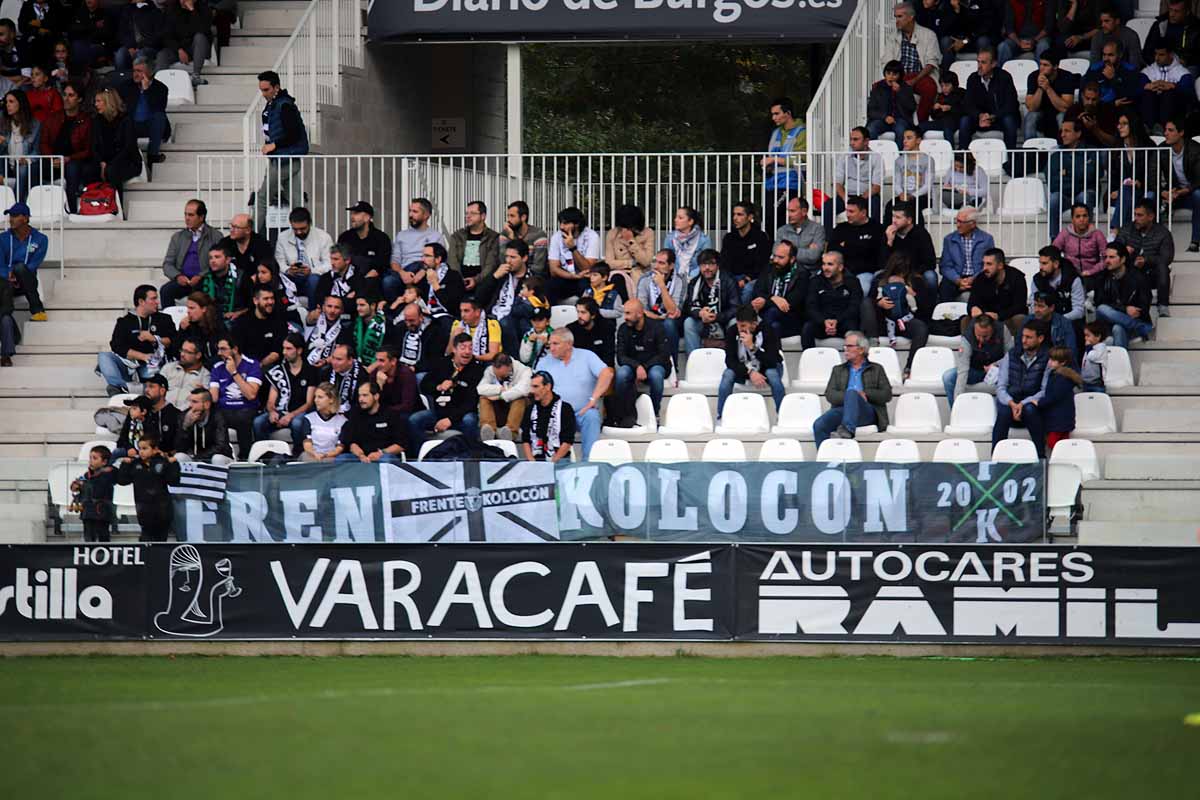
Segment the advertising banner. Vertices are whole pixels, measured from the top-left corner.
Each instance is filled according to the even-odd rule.
[[[174,543],[149,545],[37,545],[0,547],[0,640],[169,639],[578,639],[1019,644],[1200,645],[1200,549],[873,545],[840,546],[612,543],[541,545],[200,545]]]
[[[689,39],[782,39],[794,42],[833,40],[841,36],[855,7],[850,0],[653,0],[372,0],[368,7],[368,34],[371,41],[402,40],[504,41],[602,39],[618,40]]]

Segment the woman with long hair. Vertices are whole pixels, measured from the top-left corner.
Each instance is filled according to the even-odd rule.
[[[94,155],[94,168],[88,180],[96,180],[108,183],[121,195],[125,182],[142,173],[142,163],[132,120],[128,114],[118,92],[110,88],[98,92],[94,100],[96,111],[92,126],[92,148]]]
[[[908,378],[916,351],[927,344],[929,333],[929,324],[936,298],[935,290],[927,284],[920,272],[915,269],[910,258],[905,253],[896,253],[890,256],[884,268],[876,277],[864,298],[862,320],[866,336],[885,338],[890,346],[895,346],[898,337],[911,340],[904,374]]]
[[[24,91],[13,90],[4,95],[4,109],[0,124],[0,145],[5,156],[5,180],[14,187],[18,202],[25,202],[29,190],[39,177],[37,165],[29,157],[40,155],[40,144],[41,124],[33,116],[28,97]]]
[[[178,357],[178,345],[185,339],[191,339],[200,351],[205,366],[211,366],[217,359],[217,342],[227,331],[214,301],[209,295],[203,292],[193,292],[187,296],[186,303],[187,313],[178,326],[179,336],[175,348],[175,357]]]
[[[628,270],[635,286],[652,262],[655,250],[655,233],[653,229],[646,226],[644,213],[638,206],[626,204],[617,208],[614,217],[614,226],[606,234],[605,259],[612,270]]]
[[[674,228],[664,244],[665,248],[674,252],[676,257],[675,270],[688,282],[699,273],[699,266],[695,260],[699,253],[707,249],[714,249],[711,240],[702,230],[703,218],[695,208],[688,206],[682,206],[676,210],[673,222]]]
[[[1157,148],[1139,117],[1134,112],[1124,111],[1117,116],[1117,130],[1120,145],[1108,154],[1109,200],[1111,208],[1110,228],[1116,230],[1130,222],[1136,202],[1145,197],[1156,197],[1165,182],[1166,159],[1162,148]]]
[[[58,89],[53,85],[49,68],[42,65],[34,65],[31,70],[31,75],[28,87],[24,90],[29,102],[32,115],[40,123],[44,123],[47,117],[54,113],[61,113],[63,108],[62,99]]]

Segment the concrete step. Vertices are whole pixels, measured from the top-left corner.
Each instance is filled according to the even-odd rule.
[[[1200,317],[1173,316],[1166,319],[1158,319],[1156,325],[1156,339],[1160,341],[1169,341],[1192,340],[1200,339]]]
[[[1200,545],[1200,533],[1194,523],[1182,522],[1107,522],[1084,520],[1078,524],[1078,544],[1082,546],[1184,547]]]
[[[260,71],[272,68],[283,47],[282,44],[259,47],[249,46],[232,45],[221,50],[221,67],[214,67],[215,70],[233,67],[253,68]]]
[[[75,353],[62,353],[50,354],[42,352],[19,352],[13,356],[14,367],[69,367],[90,368],[95,366],[97,362],[97,355],[91,352]],[[45,398],[38,397],[38,407],[42,409]],[[17,406],[28,408],[28,402],[22,406]],[[98,319],[97,324],[102,324]]]
[[[245,31],[251,33],[258,28],[283,28],[294,29],[302,16],[306,3],[279,2],[248,5],[242,13],[242,24]],[[223,50],[221,63],[225,63]]]
[[[1138,452],[1129,452],[1110,456],[1104,463],[1104,477],[1109,480],[1144,480],[1151,481],[1174,480],[1193,480],[1200,476],[1200,455],[1181,455],[1145,454]]]
[[[196,87],[196,106],[203,107],[212,105],[245,104],[242,108],[243,113],[257,93],[255,88],[240,75],[209,75],[206,69],[205,77],[210,84]]]
[[[92,412],[84,410],[56,410],[51,412],[35,411],[13,411],[0,415],[0,434],[22,434],[28,431],[36,431],[41,434],[51,434],[66,433],[81,434],[90,437],[95,428]]]
[[[214,114],[212,120],[183,118],[178,124],[173,126],[172,142],[181,145],[211,141],[214,137],[229,141],[236,139],[240,142],[242,131],[241,115],[227,114]]]
[[[126,270],[123,274],[104,281],[92,280],[65,280],[57,282],[53,292],[47,299],[47,306],[52,309],[59,308],[87,309],[91,308],[108,310],[130,307],[132,303],[132,289],[141,283],[150,283],[157,286],[166,279],[160,271],[142,270]]]
[[[1192,525],[1194,537],[1197,517],[1196,510],[1200,502],[1200,481],[1163,482],[1159,486],[1142,481],[1101,481],[1085,483],[1083,496],[1085,520],[1120,523],[1188,523]]]
[[[99,349],[106,346],[111,330],[96,325],[90,322],[80,322],[68,320],[56,320],[51,323],[30,323],[24,328],[22,345],[31,346],[51,345],[92,346]]]
[[[1148,407],[1126,407],[1123,412],[1118,411],[1121,431],[1133,433],[1156,433],[1200,430],[1200,408],[1186,409],[1177,408],[1172,404],[1167,404],[1164,400],[1152,404]],[[1118,403],[1114,400],[1114,410]]]
[[[1143,362],[1140,369],[1136,373],[1139,386],[1177,386],[1200,387],[1200,369],[1181,369],[1178,362],[1171,363]],[[1131,357],[1131,361],[1136,360]]]

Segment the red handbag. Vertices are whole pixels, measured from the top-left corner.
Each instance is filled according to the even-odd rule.
[[[80,196],[79,203],[79,214],[87,216],[108,214],[115,215],[119,213],[116,190],[112,185],[104,182],[95,182],[86,185]]]

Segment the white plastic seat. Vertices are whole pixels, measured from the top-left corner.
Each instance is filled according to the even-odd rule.
[[[108,398],[106,406],[110,408],[116,408],[123,407],[126,401],[134,399],[140,395],[133,393],[121,393]]]
[[[505,458],[521,458],[516,442],[497,439],[487,442],[488,445],[496,448],[503,452]],[[568,454],[568,461],[570,459]]]
[[[915,435],[941,433],[942,424],[936,399],[932,394],[920,392],[901,394],[896,402],[894,421],[889,424],[888,431],[898,435]]]
[[[1010,259],[1007,265],[1018,270],[1024,274],[1037,273],[1040,269],[1040,263],[1038,258],[1034,257],[1018,257]]]
[[[246,460],[250,463],[258,463],[265,454],[272,453],[276,453],[290,458],[292,454],[292,446],[288,443],[284,441],[272,439],[267,439],[254,442],[250,447],[248,456]]]
[[[1049,517],[1053,519],[1063,516],[1069,517],[1074,506],[1084,479],[1079,466],[1072,463],[1056,463],[1052,462],[1047,465],[1046,505]]]
[[[771,430],[765,398],[757,394],[736,394],[728,397],[724,406],[721,421],[715,428],[715,434],[726,436],[740,436],[766,433]]]
[[[440,444],[445,440],[437,438],[432,438],[426,440],[421,447],[418,454],[418,461],[424,461],[429,452]]]
[[[687,445],[682,439],[662,438],[650,442],[645,451],[644,461],[656,463],[672,463],[687,462],[691,460]]]
[[[823,393],[827,385],[832,369],[842,362],[842,353],[830,347],[813,347],[802,351],[799,363],[798,375],[793,386],[811,388]]]
[[[108,449],[111,453],[115,450],[116,442],[113,440],[92,440],[83,443],[80,447],[78,456],[78,460],[86,464],[89,459],[91,449],[96,446],[102,446]]]
[[[910,376],[905,385],[909,388],[918,388],[934,391],[943,389],[942,376],[948,370],[956,367],[954,354],[948,347],[938,346],[927,346],[917,350],[913,358]]]
[[[1059,69],[1068,72],[1081,76],[1085,74],[1091,66],[1087,58],[1062,58],[1059,64]]]
[[[1139,40],[1144,47],[1150,30],[1153,27],[1156,21],[1154,17],[1136,17],[1133,19],[1127,20],[1123,22],[1124,25],[1138,34]],[[1157,12],[1157,4],[1155,9]]]
[[[62,462],[53,464],[47,472],[47,481],[51,505],[57,507],[60,517],[64,517],[68,514],[72,496],[70,485],[74,480],[87,471],[88,467],[86,460],[82,462]]]
[[[968,78],[978,70],[977,62],[973,59],[952,62],[949,69],[958,76],[959,82],[959,86],[965,89]]]
[[[895,162],[899,152],[899,148],[895,142],[881,139],[873,139],[868,142],[868,146],[871,151],[880,154],[882,158],[885,178],[890,181],[894,176]]]
[[[630,428],[624,428],[608,426],[603,426],[601,431],[603,436],[615,438],[639,437],[656,433],[658,429],[657,419],[654,413],[652,401],[648,394],[640,394],[635,402],[636,424]]]
[[[1005,439],[996,443],[992,451],[991,461],[998,463],[1016,464],[1037,463],[1039,459],[1037,454],[1036,447],[1032,441],[1027,439]]]
[[[1045,187],[1040,179],[1033,177],[1013,178],[1005,185],[999,215],[1002,219],[1032,221],[1046,211],[1046,200]]]
[[[1107,394],[1092,392],[1075,394],[1076,420],[1076,426],[1072,433],[1084,436],[1092,436],[1116,433],[1118,429],[1111,399]]]
[[[11,187],[4,182],[0,182],[0,204],[4,204],[0,210],[9,208],[16,203],[16,197],[12,187]],[[3,224],[7,225],[7,219],[5,219]]]
[[[973,139],[968,148],[974,156],[978,167],[983,169],[989,176],[998,175],[1002,172],[1004,163],[1008,160],[1007,148],[1002,140],[986,139]]]
[[[1059,143],[1054,138],[1046,137],[1034,137],[1024,141],[1022,145],[1022,149],[1049,151],[1057,149]]]
[[[725,369],[725,351],[718,348],[698,348],[687,357],[685,378],[680,381],[679,388],[691,391],[704,392],[716,392]]]
[[[594,442],[587,459],[592,462],[611,464],[615,466],[629,463],[633,461],[632,449],[628,441],[621,439],[600,439]]]
[[[1165,136],[1151,134],[1149,137],[1154,143],[1155,145],[1160,146],[1165,143]]]
[[[195,105],[195,91],[191,81],[191,75],[188,71],[172,69],[167,69],[156,72],[154,77],[166,85],[168,92],[168,106]]]
[[[950,170],[953,163],[953,148],[950,142],[944,140],[936,140],[922,139],[919,147],[920,151],[929,154],[933,159],[937,178],[942,179]]]
[[[1039,60],[1017,58],[1006,61],[1002,68],[1012,76],[1019,102],[1023,103],[1027,96],[1028,81],[1029,75],[1037,71],[1039,67]]]
[[[741,440],[725,438],[726,439],[714,439],[707,442],[702,452],[701,462],[738,462],[747,460],[745,446]]]
[[[1129,387],[1135,385],[1135,381],[1129,354],[1126,348],[1115,346],[1108,346],[1106,350],[1104,381],[1106,387],[1110,389]]]
[[[921,463],[921,457],[917,443],[910,439],[887,439],[880,442],[877,447],[874,459],[875,462],[892,463]]]
[[[932,463],[975,463],[979,461],[978,454],[975,444],[970,440],[958,438],[948,438],[938,442],[933,455]]]
[[[801,442],[793,438],[773,438],[765,441],[762,445],[759,452],[759,462],[804,462],[806,459]]]
[[[950,422],[943,431],[948,435],[966,437],[990,435],[995,423],[996,413],[996,400],[992,395],[982,392],[967,392],[954,397],[954,403],[951,409]]]
[[[965,302],[944,302],[936,304],[932,314],[932,320],[958,320],[967,315],[967,306]],[[958,349],[961,344],[961,336],[953,335],[929,334],[927,346],[943,346]]]
[[[820,462],[833,462],[858,463],[862,461],[861,447],[855,439],[839,439],[831,438],[824,441],[818,449],[816,460]]]
[[[1049,460],[1051,464],[1073,464],[1080,469],[1083,480],[1097,480],[1101,477],[1100,463],[1093,443],[1089,440],[1072,438],[1059,441],[1052,450]]]
[[[550,310],[551,313],[550,326],[556,330],[564,328],[577,320],[577,310],[575,305],[553,305]]]
[[[26,203],[30,207],[31,219],[36,225],[56,224],[62,222],[66,214],[64,189],[57,185],[40,185],[32,188],[28,193]]]
[[[874,346],[868,350],[868,360],[883,367],[893,388],[897,388],[902,385],[903,377],[897,352],[892,347]]]
[[[813,432],[813,423],[823,412],[820,398],[817,394],[805,393],[790,393],[785,396],[777,415],[777,421],[772,432],[776,434],[801,435],[812,437]]]
[[[715,428],[707,396],[697,393],[680,393],[670,397],[666,405],[665,424],[659,428],[659,433],[665,436],[681,436],[712,433]],[[752,395],[742,395],[746,397],[755,397]]]

